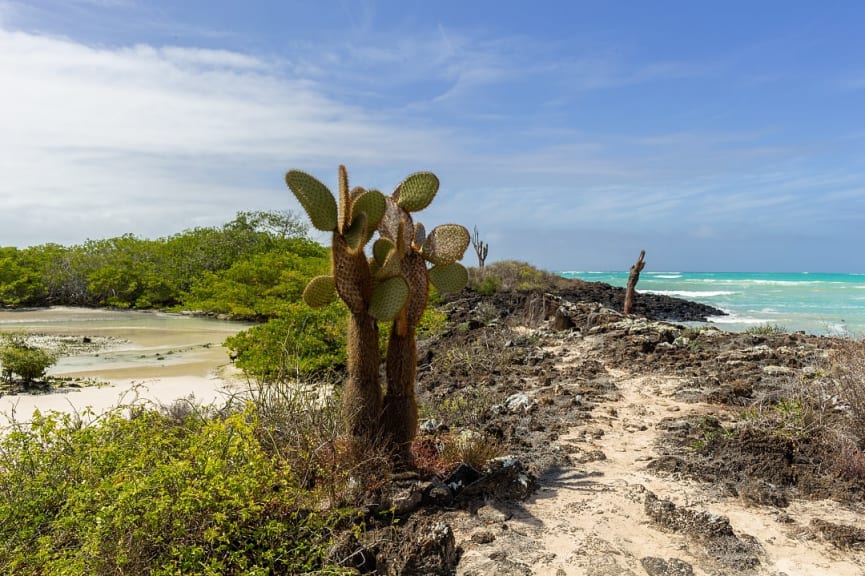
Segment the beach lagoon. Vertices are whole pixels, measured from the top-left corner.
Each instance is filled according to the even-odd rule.
[[[158,312],[59,307],[0,311],[0,333],[28,334],[28,340],[41,347],[58,352],[58,362],[48,370],[48,375],[69,380],[73,384],[47,393],[26,393],[3,396],[0,400],[0,413],[8,418],[11,411],[26,419],[34,409],[47,410],[78,411],[90,407],[99,412],[119,403],[142,399],[158,403],[169,403],[174,399],[194,396],[196,400],[207,403],[221,398],[227,385],[235,383],[238,376],[222,343],[228,337],[253,324]]]

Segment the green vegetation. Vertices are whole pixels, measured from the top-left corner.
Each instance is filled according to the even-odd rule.
[[[328,567],[327,552],[334,530],[352,527],[353,521],[345,473],[336,468],[333,450],[316,454],[308,444],[334,446],[331,428],[313,424],[332,420],[333,407],[282,398],[219,414],[194,406],[168,414],[133,406],[130,418],[118,410],[90,423],[68,415],[37,415],[31,424],[12,427],[0,441],[0,573],[26,575],[191,574],[340,574],[340,568]],[[304,435],[279,435],[277,426],[289,421],[303,428]],[[327,481],[311,482],[316,471],[327,469]]]
[[[327,251],[306,237],[306,228],[291,213],[271,212],[240,212],[234,220],[220,227],[196,228],[165,238],[147,240],[128,235],[102,240],[89,240],[80,245],[68,247],[50,244],[20,249],[12,247],[0,248],[0,307],[60,305],[131,308],[196,309],[250,319],[264,319],[277,314],[282,299],[297,300],[307,278],[327,268]]]
[[[18,335],[5,334],[0,341],[0,372],[7,383],[12,383],[15,376],[19,377],[25,387],[31,386],[35,381],[44,377],[47,369],[56,362],[56,357],[47,351],[28,344],[24,338]]]
[[[776,324],[767,323],[748,328],[744,332],[748,334],[759,335],[765,335],[784,334],[789,331],[784,327]]]
[[[280,316],[226,339],[226,346],[237,356],[235,364],[249,376],[266,383],[280,381],[300,375],[315,375],[345,365],[345,339],[346,313],[345,307],[335,303],[321,309],[311,309],[301,303],[285,304]]]
[[[0,247],[0,307],[63,305],[97,307],[183,309],[240,319],[260,321],[260,325],[229,340],[228,345],[239,366],[254,377],[270,380],[283,375],[321,371],[344,363],[344,337],[340,329],[347,313],[344,308],[310,311],[298,303],[309,279],[329,269],[328,250],[308,238],[306,226],[291,213],[273,212],[239,212],[233,221],[217,227],[196,228],[165,238],[146,240],[129,235],[103,240],[90,240],[78,246],[65,247],[49,244],[22,249]],[[9,352],[11,364],[23,362],[21,351]],[[36,352],[26,351],[27,360],[36,360]],[[24,373],[11,370],[25,379]]]
[[[0,247],[0,307],[58,305],[182,309],[258,321],[257,325],[228,339],[225,343],[254,386],[250,396],[218,409],[177,403],[161,410],[129,405],[105,415],[33,415],[32,422],[11,424],[0,437],[0,574],[321,574],[344,574],[327,556],[335,533],[359,532],[374,518],[357,516],[357,507],[390,471],[392,453],[372,450],[359,454],[356,444],[344,440],[342,396],[330,372],[346,367],[346,332],[352,316],[344,301],[317,301],[314,309],[299,301],[311,279],[326,275],[335,256],[308,238],[306,228],[288,213],[242,213],[221,227],[192,229],[167,238],[145,240],[129,235],[67,247],[50,244],[22,249]],[[368,362],[377,372],[381,359],[397,348],[394,339],[405,339],[414,354],[414,338],[446,330],[446,314],[427,308],[429,285],[402,276],[409,270],[426,278],[428,260],[435,259],[433,276],[443,290],[466,276],[452,261],[466,248],[453,247],[456,225],[429,233],[430,245],[418,234],[404,244],[402,234],[411,219],[401,207],[389,246],[380,242],[369,264],[381,280],[405,283],[405,296],[394,304],[389,294],[374,305],[376,317],[395,319],[375,329],[371,346],[378,352]],[[10,336],[0,350],[4,376],[31,382],[41,377],[54,358]],[[501,450],[491,439],[453,439],[453,456],[480,460]],[[414,358],[401,354],[400,360],[410,359],[391,388],[401,392],[414,383]],[[345,228],[344,238],[358,249],[369,230]],[[411,209],[421,209],[427,192],[423,185],[405,200]],[[374,211],[375,199],[351,203],[357,214]]]
[[[560,276],[539,269],[525,262],[513,261],[500,261],[485,266],[483,270],[476,268],[470,270],[469,287],[485,295],[490,295],[501,290],[529,291],[534,290],[547,290],[552,288],[565,286],[567,281]]]

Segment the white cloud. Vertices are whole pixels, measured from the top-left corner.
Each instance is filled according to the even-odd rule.
[[[117,223],[140,224],[125,231],[158,228],[145,222],[149,218],[168,223],[157,213],[225,203],[227,199],[274,195],[273,208],[286,203],[279,172],[291,166],[325,166],[335,174],[335,162],[361,162],[368,165],[409,162],[442,148],[435,130],[414,130],[391,124],[360,109],[323,96],[309,81],[283,76],[267,61],[230,51],[139,45],[114,49],[84,45],[71,40],[0,30],[0,78],[7,79],[0,93],[0,165],[3,175],[0,191],[5,209],[80,211],[79,220],[92,222],[90,236],[117,232]],[[16,243],[16,228],[26,228],[26,222],[8,222],[0,244]],[[81,239],[56,229],[43,230],[45,240],[74,241]],[[213,207],[210,214],[217,222],[234,213]],[[262,182],[273,182],[273,189],[261,190]],[[175,220],[193,217],[188,212]],[[149,197],[149,206],[139,203]]]
[[[524,257],[528,244],[510,232],[519,229],[532,236],[540,266],[557,259],[561,266],[577,266],[566,249],[575,231],[613,232],[607,242],[628,242],[627,257],[644,237],[677,238],[679,234],[715,241],[738,229],[797,228],[816,210],[825,219],[845,203],[856,205],[864,177],[854,167],[837,176],[807,163],[811,151],[773,142],[775,135],[758,124],[713,131],[707,128],[590,130],[562,116],[514,108],[490,109],[484,97],[531,83],[527,108],[589,90],[627,90],[628,86],[697,74],[699,67],[683,63],[630,63],[611,58],[556,55],[532,39],[477,38],[441,27],[428,34],[403,34],[327,47],[302,45],[276,57],[222,50],[141,44],[115,47],[89,45],[70,39],[7,31],[0,26],[0,200],[0,244],[74,242],[131,232],[146,236],[170,234],[192,226],[223,223],[238,210],[297,208],[281,180],[284,170],[295,167],[310,170],[332,186],[338,162],[348,164],[354,183],[389,189],[412,170],[432,169],[442,177],[443,192],[422,219],[430,226],[448,220],[478,226],[495,241],[496,258]],[[814,190],[825,191],[826,206],[816,209],[806,198]]]

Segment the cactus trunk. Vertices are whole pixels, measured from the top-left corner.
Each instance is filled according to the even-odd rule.
[[[418,422],[418,410],[415,395],[416,361],[416,345],[415,326],[402,324],[398,320],[393,323],[388,345],[386,363],[387,390],[384,400],[382,419],[382,430],[385,436],[384,440],[400,462],[407,464],[411,462],[411,444],[416,434]],[[400,334],[401,328],[405,328],[405,334]]]
[[[379,380],[380,353],[378,346],[378,328],[374,319],[366,313],[351,313],[349,317],[347,336],[347,379],[343,393],[342,414],[346,432],[355,440],[371,445],[376,444],[379,428],[379,421],[382,411],[382,398]]]

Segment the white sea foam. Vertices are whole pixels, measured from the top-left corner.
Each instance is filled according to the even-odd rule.
[[[727,316],[712,316],[708,317],[708,320],[713,323],[724,324],[765,324],[769,322],[769,320],[758,318],[737,316],[734,313]]]
[[[828,334],[834,336],[849,336],[849,331],[847,325],[842,323],[837,324],[829,324],[826,329]]]
[[[652,276],[655,278],[666,279],[680,279],[682,276],[679,274],[656,274]]]
[[[840,283],[831,281],[821,280],[795,281],[785,280],[745,279],[744,279],[740,282],[747,284],[749,284],[779,286],[797,286],[821,284]]]
[[[737,294],[733,291],[698,291],[676,290],[643,290],[641,292],[667,296],[687,298],[706,298],[730,295]]]

